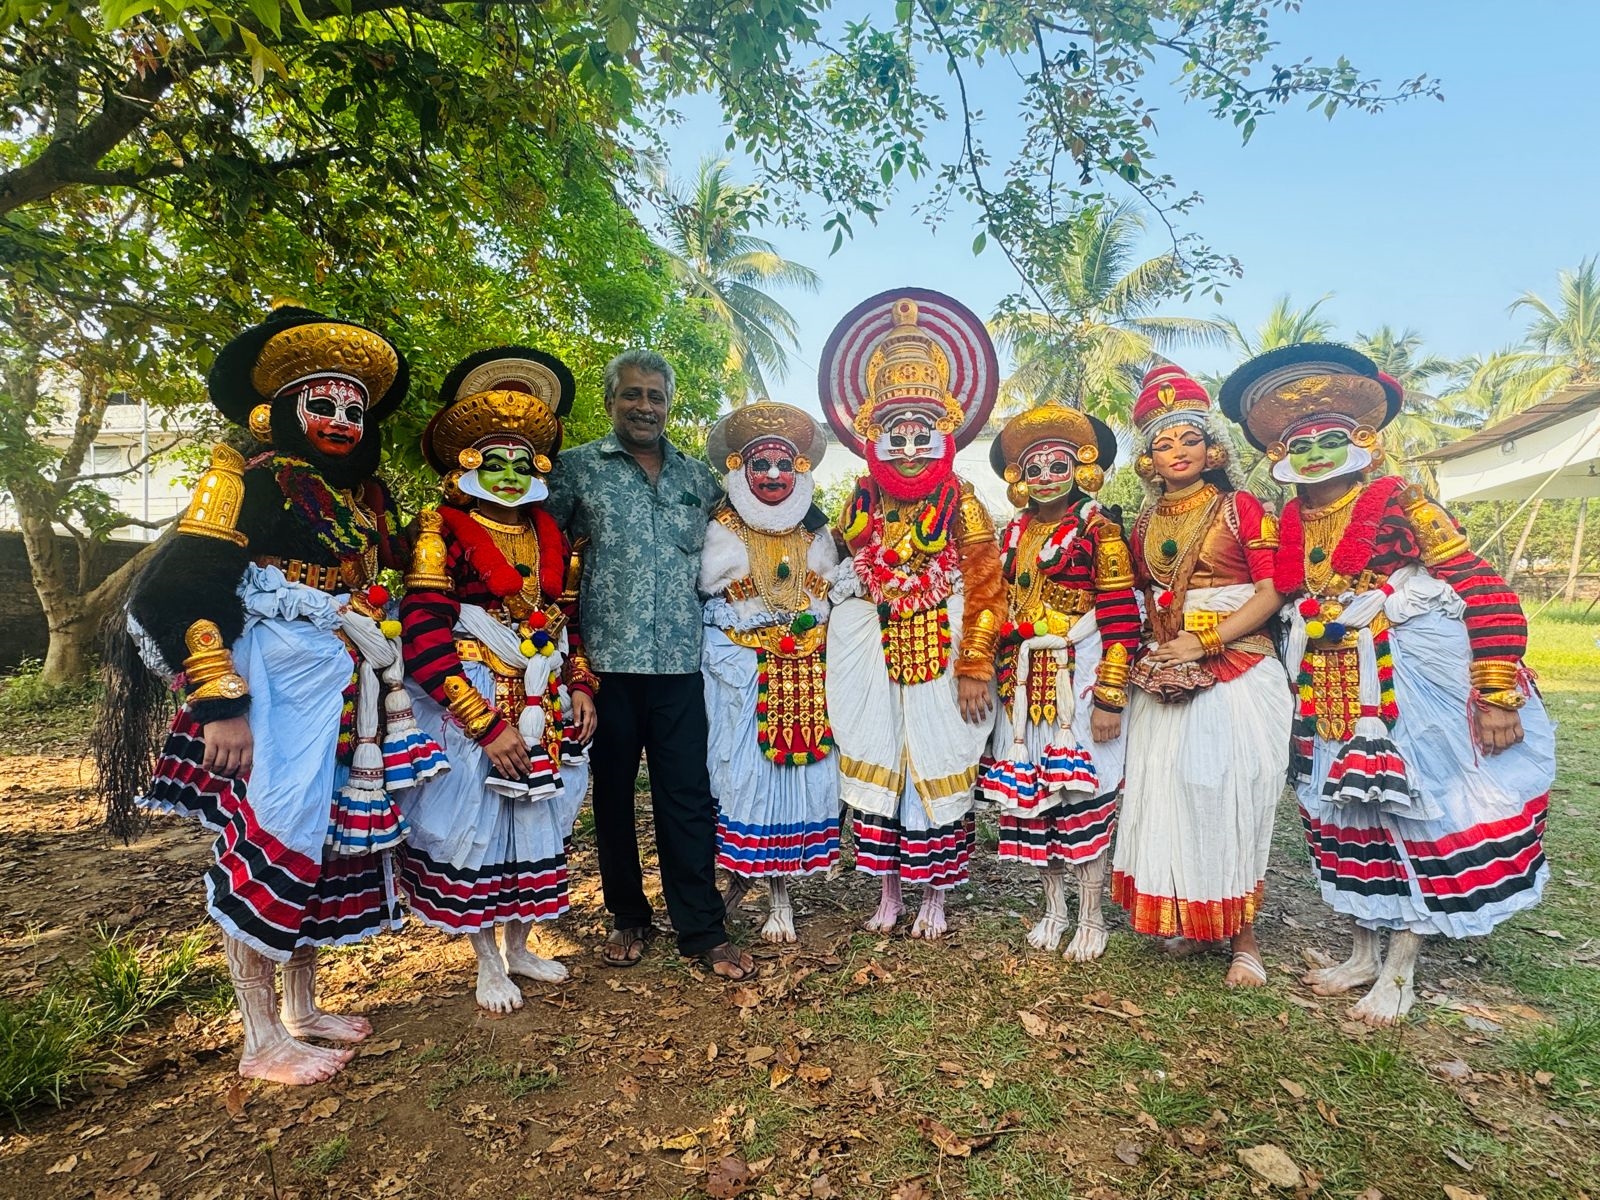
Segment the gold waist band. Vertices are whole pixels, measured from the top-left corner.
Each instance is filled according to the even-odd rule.
[[[257,556],[254,561],[258,566],[278,568],[289,582],[303,584],[330,594],[350,590],[350,585],[343,580],[340,566],[323,566],[293,559],[285,559],[275,556]]]
[[[808,657],[817,653],[824,645],[826,634],[825,626],[819,625],[798,634],[792,634],[788,628],[783,626],[769,626],[747,631],[728,630],[724,631],[729,640],[735,644],[749,649],[762,650],[781,657],[798,658]],[[782,639],[792,635],[795,644],[793,649],[786,651],[781,646]]]
[[[501,677],[521,679],[524,675],[524,669],[508,663],[492,652],[488,647],[478,640],[469,638],[457,638],[455,644],[458,658],[464,662],[468,661],[481,662],[488,666],[494,674]]]

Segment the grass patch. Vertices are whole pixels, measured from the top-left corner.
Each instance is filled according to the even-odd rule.
[[[19,753],[62,753],[69,742],[73,753],[82,748],[81,737],[92,726],[94,709],[101,691],[98,680],[93,678],[69,685],[51,685],[42,679],[40,659],[26,660],[10,675],[0,679],[0,752]]]
[[[1514,1065],[1536,1077],[1549,1076],[1550,1097],[1558,1104],[1591,1115],[1600,1116],[1600,1015],[1592,1012],[1576,1015],[1519,1039],[1510,1046],[1509,1057]]]
[[[0,1110],[16,1121],[27,1108],[46,1102],[59,1106],[66,1097],[123,1060],[118,1048],[121,1038],[146,1025],[159,1010],[178,1003],[209,1015],[217,1010],[219,989],[226,991],[226,980],[200,962],[208,934],[199,930],[171,945],[136,943],[101,929],[98,944],[85,962],[58,975],[31,998],[21,1001],[0,999]]]
[[[559,1086],[559,1075],[552,1065],[529,1071],[522,1061],[505,1062],[482,1054],[454,1063],[442,1078],[431,1086],[425,1099],[426,1107],[433,1112],[439,1110],[460,1091],[479,1084],[499,1084],[508,1098],[517,1100],[533,1094],[549,1091]],[[416,1057],[416,1062],[435,1061],[448,1053],[435,1046]]]
[[[340,1134],[322,1143],[312,1151],[294,1161],[293,1169],[297,1174],[311,1176],[326,1176],[343,1163],[348,1156],[350,1145],[348,1136]]]

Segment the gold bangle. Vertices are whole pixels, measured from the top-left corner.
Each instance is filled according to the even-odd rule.
[[[1518,690],[1514,688],[1510,688],[1488,692],[1479,692],[1477,699],[1480,704],[1514,711],[1524,707],[1527,698]]]
[[[1130,675],[1129,657],[1126,648],[1120,644],[1115,644],[1106,649],[1097,670],[1097,683],[1113,689],[1119,689],[1126,684]]]
[[[1480,692],[1497,692],[1514,688],[1518,679],[1518,667],[1516,663],[1502,660],[1482,660],[1471,663],[1470,674],[1472,686]]]
[[[460,723],[467,734],[476,740],[492,726],[497,715],[495,711],[466,679],[458,676],[451,676],[444,681],[443,688],[446,694],[449,711]]]
[[[1216,657],[1224,653],[1226,646],[1215,627],[1195,631],[1195,635],[1202,645],[1205,657]]]
[[[1123,689],[1100,686],[1096,686],[1092,691],[1093,699],[1104,708],[1119,712],[1124,708],[1127,702],[1127,694]]]
[[[189,701],[223,699],[238,699],[248,695],[248,683],[235,671],[231,651],[224,645],[218,625],[208,620],[199,620],[189,626],[185,634],[185,644],[190,653],[183,662],[183,670]]]

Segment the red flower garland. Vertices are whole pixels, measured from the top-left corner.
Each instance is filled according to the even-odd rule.
[[[442,504],[438,511],[449,534],[461,545],[465,560],[493,595],[502,598],[519,592],[524,581],[515,564],[510,563],[496,545],[486,529],[475,520],[467,510]],[[539,586],[544,595],[552,599],[559,597],[564,589],[567,556],[565,540],[553,518],[541,508],[532,509],[533,526],[539,545]]]
[[[1383,476],[1367,485],[1355,502],[1350,521],[1337,547],[1333,550],[1331,568],[1336,573],[1350,578],[1367,568],[1375,552],[1378,526],[1394,496],[1407,484],[1399,476]],[[1298,496],[1286,504],[1280,523],[1278,550],[1274,565],[1274,583],[1280,594],[1291,595],[1305,587],[1306,570],[1302,500]]]

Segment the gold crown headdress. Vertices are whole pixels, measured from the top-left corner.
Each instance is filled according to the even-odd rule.
[[[918,327],[918,304],[910,298],[896,299],[892,308],[892,328],[869,358],[867,372],[869,395],[853,419],[856,433],[868,441],[876,441],[882,434],[884,409],[919,408],[935,416],[934,428],[949,436],[961,424],[964,410],[949,390],[951,369],[945,353],[932,338]]]
[[[821,424],[801,409],[763,397],[755,403],[743,406],[727,414],[714,426],[707,439],[707,461],[714,466],[721,463],[726,470],[738,470],[743,464],[743,452],[754,443],[767,438],[778,438],[794,447],[796,469],[802,473],[808,472],[821,460],[826,444]]]

